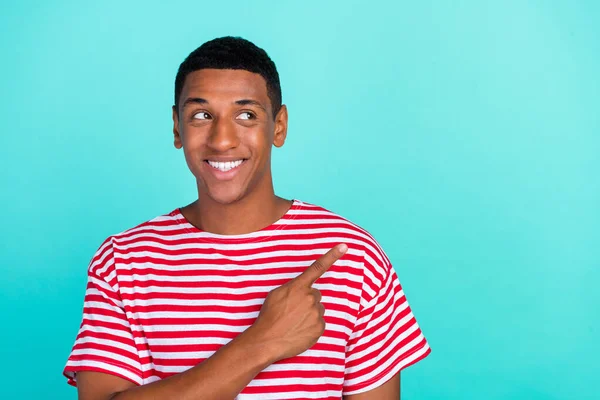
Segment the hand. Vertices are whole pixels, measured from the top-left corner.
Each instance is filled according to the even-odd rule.
[[[270,292],[267,296],[256,321],[248,330],[256,335],[255,339],[260,341],[270,349],[273,349],[274,362],[300,354],[315,344],[323,333],[325,329],[324,313],[325,309],[321,301],[321,294],[319,290],[312,288],[312,284],[320,277],[340,258],[345,254],[348,248],[346,244],[340,244],[331,249],[295,278]]]

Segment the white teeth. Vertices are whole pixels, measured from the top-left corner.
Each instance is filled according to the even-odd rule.
[[[237,167],[242,164],[243,160],[232,161],[226,162],[219,162],[211,161],[209,160],[208,162],[212,167],[221,171],[225,172]]]

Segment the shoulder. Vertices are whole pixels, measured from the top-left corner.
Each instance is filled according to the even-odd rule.
[[[114,234],[110,236],[115,244],[119,245],[143,240],[149,237],[172,236],[181,233],[183,221],[177,207],[168,213],[164,213],[142,222],[123,231]]]
[[[313,225],[315,229],[319,229],[328,230],[344,234],[351,240],[353,244],[362,248],[367,252],[369,256],[377,258],[376,262],[388,266],[390,262],[384,250],[372,234],[366,229],[347,218],[339,214],[324,207],[303,201],[297,200],[295,208],[293,211],[295,223],[302,224]]]
[[[122,254],[127,252],[128,250],[142,245],[149,240],[161,240],[166,237],[174,237],[182,232],[182,221],[177,207],[169,212],[161,214],[124,230],[110,235],[103,240],[92,257],[88,267],[88,272],[103,277],[107,277],[114,272],[115,254]]]
[[[383,280],[392,267],[391,263],[386,253],[382,247],[372,234],[366,229],[347,218],[333,211],[321,206],[298,200],[295,209],[291,210],[294,214],[294,224],[310,227],[316,231],[320,231],[324,234],[335,235],[336,239],[342,240],[347,243],[351,251],[361,252],[366,275],[370,276],[375,285]]]

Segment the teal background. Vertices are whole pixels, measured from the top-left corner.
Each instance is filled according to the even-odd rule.
[[[325,206],[355,221],[373,233],[391,257],[414,312],[432,348],[431,356],[402,372],[402,399],[600,399],[597,382],[600,354],[600,25],[600,3],[592,1],[381,1],[355,2],[279,1],[167,2],[3,1],[0,16],[0,80],[1,288],[2,398],[76,399],[76,392],[60,374],[79,327],[88,261],[104,238],[196,199],[195,183],[181,152],[173,148],[171,110],[175,74],[180,62],[202,42],[223,35],[241,35],[267,50],[278,66],[290,119],[288,142],[282,149],[274,149],[274,175],[277,193]]]

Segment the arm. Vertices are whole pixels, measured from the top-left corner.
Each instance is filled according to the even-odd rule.
[[[83,371],[77,373],[79,400],[98,400],[173,399],[181,400],[196,399],[233,399],[262,370],[276,360],[269,350],[259,341],[251,327],[221,348],[211,357],[198,365],[184,372],[150,384],[138,386],[131,382],[119,377],[101,372]]]
[[[400,372],[392,378],[381,386],[367,392],[361,393],[360,394],[344,396],[343,399],[346,400],[400,400],[401,383]]]
[[[259,373],[268,366],[277,361],[294,356],[313,346],[324,332],[325,324],[323,317],[325,310],[321,302],[321,293],[316,289],[312,288],[312,284],[339,258],[346,252],[347,247],[336,247],[317,260],[300,275],[269,293],[254,324],[202,363],[186,371],[162,380],[141,386],[122,378],[106,373],[82,370],[77,372],[77,382],[80,400],[199,400],[229,400],[235,398],[250,382]]]

